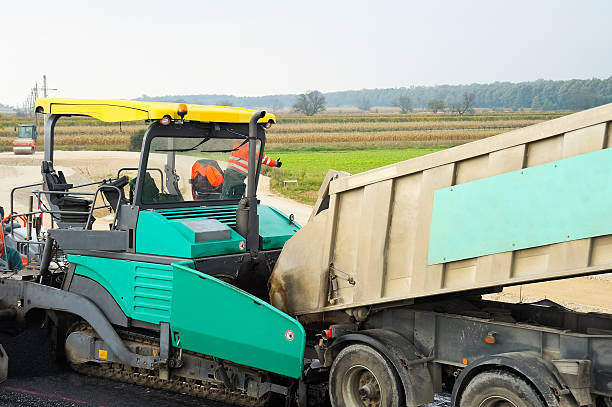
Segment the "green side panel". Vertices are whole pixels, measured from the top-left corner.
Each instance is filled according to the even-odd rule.
[[[283,247],[287,240],[288,240],[301,228],[300,225],[295,222],[291,222],[288,216],[272,207],[259,205],[258,208],[258,212],[260,223],[260,232],[262,247],[263,250],[272,249],[278,249]]]
[[[173,266],[88,256],[68,255],[68,260],[76,265],[75,274],[90,278],[103,286],[114,298],[127,317],[134,319],[157,324],[170,321],[172,300],[173,276]]]
[[[136,252],[139,253],[188,258],[204,257],[245,252],[245,239],[232,229],[230,239],[196,242],[195,232],[181,222],[210,218],[215,219],[215,217],[203,215],[193,210],[154,211],[146,210],[139,213],[136,231]]]
[[[612,234],[612,219],[609,208],[612,197],[612,149],[605,149],[517,171],[507,173],[435,191],[429,245],[428,264],[437,264],[503,252],[604,235]]]
[[[217,279],[194,270],[185,263],[174,263],[174,282],[175,294],[172,301],[171,333],[174,346],[272,372],[295,378],[301,377],[306,336],[303,328],[298,321],[257,298]]]

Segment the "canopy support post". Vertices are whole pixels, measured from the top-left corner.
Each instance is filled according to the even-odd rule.
[[[60,115],[50,114],[45,114],[44,117],[44,161],[53,162],[54,142],[54,131],[55,125],[57,121],[60,117]]]

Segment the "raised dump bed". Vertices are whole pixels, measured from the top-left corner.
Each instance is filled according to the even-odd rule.
[[[612,196],[612,160],[611,137],[612,103],[542,123],[355,175],[330,172],[319,192],[319,198],[309,222],[287,242],[273,272],[271,280],[271,302],[294,316],[401,301],[441,294],[487,290],[510,285],[612,271],[612,217],[608,211]]]

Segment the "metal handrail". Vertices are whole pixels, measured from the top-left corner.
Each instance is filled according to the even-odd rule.
[[[60,214],[71,215],[87,214],[88,216],[84,229],[90,229],[90,222],[93,215],[93,211],[98,209],[109,208],[107,207],[113,208],[110,204],[97,207],[95,205],[99,191],[105,188],[111,188],[117,190],[118,194],[118,198],[117,203],[114,209],[113,227],[116,227],[117,210],[121,199],[121,192],[118,187],[108,184],[103,184],[98,187],[95,192],[76,192],[60,191],[38,190],[30,191],[37,196],[37,200],[40,207],[41,199],[40,194],[59,194],[63,195],[65,194],[85,196],[94,196],[91,206],[90,211],[67,211],[61,210],[57,211],[44,209],[36,212],[32,212],[24,213],[23,215],[38,213]]]
[[[89,214],[89,211],[66,211],[58,210],[58,211],[50,209],[46,209],[46,207],[42,201],[40,195],[46,193],[62,193],[59,191],[52,191],[36,190],[31,192],[36,195],[39,207],[44,207],[40,211],[40,213],[47,213],[51,215],[52,228],[53,226],[54,216],[52,215],[57,214],[77,215],[82,214]],[[23,214],[27,215],[28,213]]]
[[[30,192],[34,193],[55,194],[62,194],[77,195],[92,196],[96,193],[92,192],[74,192],[66,190],[62,191],[48,190],[33,190]]]
[[[12,216],[14,212],[14,192],[19,189],[23,189],[42,185],[43,184],[41,181],[40,183],[36,183],[22,186],[15,187],[11,190],[10,199],[10,216]],[[12,228],[11,231],[11,237],[14,237],[14,234]]]
[[[14,209],[14,195],[17,190],[45,185],[41,182],[26,185],[18,186],[11,189],[10,198],[10,211],[9,216],[12,216],[12,219],[19,215],[27,216],[46,213],[50,214],[53,223],[53,214],[65,214],[69,215],[88,214],[88,225],[91,217],[94,210],[101,209],[109,207],[112,208],[110,204],[98,207],[94,207],[98,191],[101,189],[110,187],[118,190],[119,194],[119,198],[115,210],[115,214],[113,222],[113,227],[115,226],[117,209],[121,198],[121,193],[118,188],[105,183],[112,182],[113,178],[99,180],[74,186],[65,191],[35,190],[29,192],[37,196],[37,207],[44,208],[37,211],[33,211],[15,214]],[[41,194],[57,194],[55,195],[65,194],[85,196],[95,196],[90,211],[56,211],[47,209],[41,199]],[[79,188],[93,185],[102,184],[95,192],[83,192],[71,191],[71,189]],[[162,189],[163,187],[163,174],[159,168],[152,168],[162,173]],[[14,229],[11,227],[11,237],[14,238]],[[123,168],[118,171],[129,170],[132,168]]]
[[[38,207],[41,207],[42,202],[41,198],[41,194],[47,194],[51,195],[53,194],[60,195],[69,194],[69,191],[61,191],[39,190],[34,190],[30,193],[36,194]],[[40,211],[43,213],[49,213],[51,216],[52,223],[54,218],[52,214],[63,214],[72,215],[85,214],[89,214],[89,211],[57,211],[45,209]],[[70,192],[70,194],[74,195],[91,196],[95,194],[91,192]]]
[[[103,179],[99,181],[95,181],[87,183],[77,185],[70,188],[67,190],[74,189],[89,186],[99,184],[104,184],[108,182],[112,182],[112,181],[116,180],[111,177],[107,179]]]
[[[94,197],[85,228],[88,229],[90,228],[90,220],[93,216],[93,212],[96,208],[95,209],[95,204],[99,192],[104,189],[107,188],[115,189],[118,193],[117,203],[114,209],[114,215],[113,219],[112,228],[115,228],[116,224],[118,209],[121,199],[121,190],[116,186],[108,184],[104,184],[99,186],[96,190]],[[107,208],[107,205],[103,206]],[[110,202],[109,204],[108,206],[110,206]]]

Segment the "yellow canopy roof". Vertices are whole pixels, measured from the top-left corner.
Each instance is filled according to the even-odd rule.
[[[134,101],[128,100],[65,99],[57,98],[37,98],[36,103],[36,111],[48,114],[67,115],[80,115],[89,116],[107,122],[118,122],[148,120],[158,120],[167,115],[174,119],[181,119],[177,112],[179,103]],[[248,123],[255,110],[233,107],[207,105],[187,104],[188,112],[184,118],[190,121],[229,123]],[[277,122],[274,114],[267,114],[259,122],[264,123],[270,121]]]

